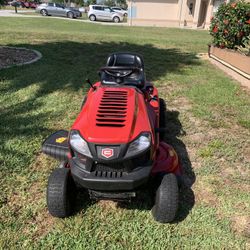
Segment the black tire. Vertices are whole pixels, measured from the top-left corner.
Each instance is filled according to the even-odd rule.
[[[73,12],[69,11],[67,14],[67,16],[68,18],[73,19],[74,17],[74,16]]]
[[[179,193],[177,179],[175,175],[171,173],[164,175],[164,176],[161,181],[161,183],[158,188],[156,192],[155,199],[155,203],[152,209],[152,214],[155,220],[159,222],[164,223],[172,222],[175,218],[178,209],[178,205]]]
[[[166,104],[164,100],[165,99],[159,98],[159,125],[160,128],[165,128],[166,126]],[[163,140],[164,138],[165,132],[160,132],[160,140]]]
[[[118,23],[120,22],[120,18],[117,16],[116,16],[113,18],[113,22]]]
[[[124,17],[127,17],[127,13],[126,14],[125,12]]]
[[[47,205],[49,212],[52,216],[62,218],[70,216],[72,214],[73,208],[74,203],[76,195],[76,188],[73,180],[70,174],[70,170],[66,168],[56,168],[51,174],[48,181],[47,192]]]
[[[48,16],[48,13],[46,9],[42,9],[40,12],[41,15],[44,16]]]
[[[89,17],[90,21],[96,21],[96,16],[94,15],[90,15]]]

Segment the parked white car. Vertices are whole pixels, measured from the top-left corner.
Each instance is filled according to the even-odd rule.
[[[82,13],[86,13],[87,12],[86,9],[87,8],[81,7],[80,6],[79,11]]]
[[[89,8],[88,16],[91,21],[97,21],[95,20],[106,21],[112,21],[116,23],[122,22],[124,18],[123,14],[116,12],[109,7],[108,6],[100,5],[90,5]]]
[[[122,15],[125,17],[127,17],[128,13],[128,11],[122,8],[118,7],[114,6],[116,7],[111,7],[111,9],[118,13],[124,14]]]

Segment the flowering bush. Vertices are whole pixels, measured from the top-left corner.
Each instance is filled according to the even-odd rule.
[[[237,47],[237,48],[239,52],[248,56],[250,56],[250,34],[247,39],[245,41],[243,45]]]
[[[250,28],[250,3],[245,2],[241,0],[242,1],[225,3],[220,6],[214,17],[212,17],[211,22],[210,29],[210,33],[213,37],[213,44],[218,47],[223,48],[238,49],[236,48],[242,47],[244,48],[246,44],[248,44],[249,40]]]

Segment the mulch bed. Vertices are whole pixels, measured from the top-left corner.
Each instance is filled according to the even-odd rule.
[[[0,69],[5,68],[11,66],[22,64],[29,62],[37,58],[38,56],[34,51],[21,48],[2,47],[0,45]]]

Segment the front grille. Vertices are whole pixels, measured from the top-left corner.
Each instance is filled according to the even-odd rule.
[[[96,125],[98,126],[117,127],[121,127],[125,126],[127,111],[127,95],[128,95],[126,91],[104,91],[98,110],[96,120]]]
[[[100,171],[95,171],[95,175],[96,177],[111,178],[120,178],[122,177],[124,173],[122,172],[116,172]]]
[[[123,177],[123,175],[128,173],[129,171],[129,164],[118,163],[114,163],[104,164],[98,163],[94,165],[94,172],[95,176],[99,177],[108,178],[119,178]]]

